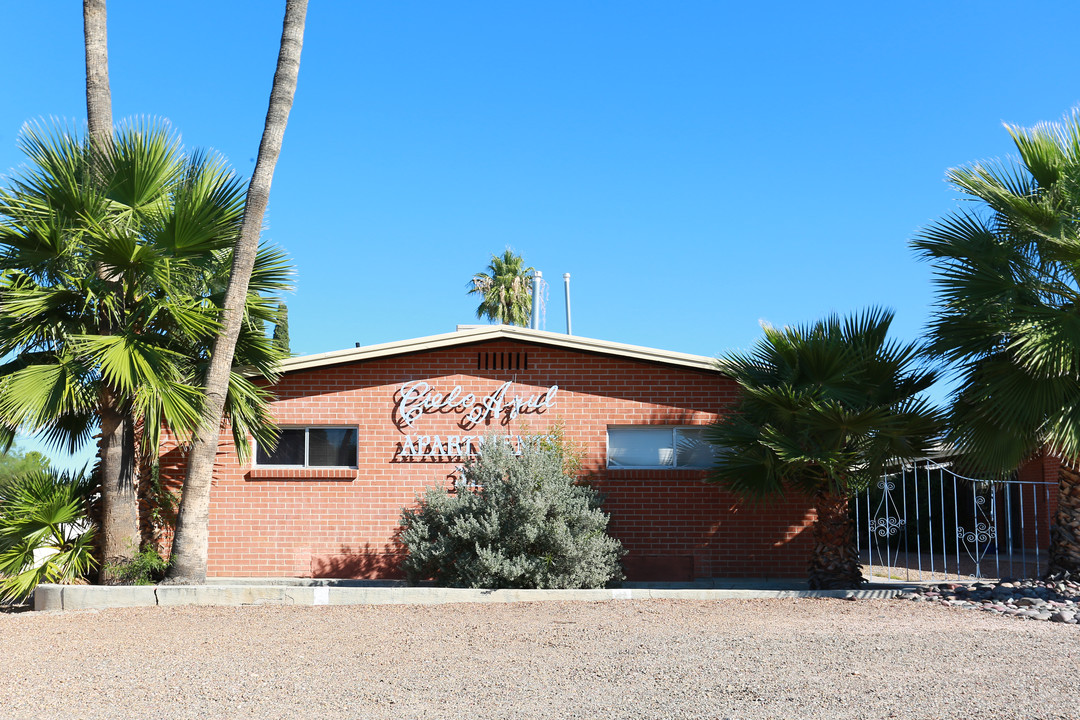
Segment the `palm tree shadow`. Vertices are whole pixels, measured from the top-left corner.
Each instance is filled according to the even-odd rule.
[[[340,547],[338,553],[313,556],[311,562],[311,577],[319,579],[363,580],[403,580],[405,576],[401,563],[405,554],[404,548],[395,541],[386,543],[381,549],[367,542],[361,549],[353,549],[346,546]]]

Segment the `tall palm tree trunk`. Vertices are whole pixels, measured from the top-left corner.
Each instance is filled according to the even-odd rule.
[[[101,523],[103,530],[101,544],[102,559],[101,578],[102,583],[109,583],[115,579],[108,569],[109,564],[130,561],[138,551],[140,543],[137,494],[134,473],[134,427],[129,413],[117,405],[115,394],[107,387],[102,390],[100,416],[101,427],[99,477],[102,496],[102,510]]]
[[[1080,575],[1080,472],[1076,469],[1066,466],[1064,462],[1059,466],[1058,483],[1058,505],[1051,533],[1051,541],[1049,550],[1048,575],[1056,575],[1067,572],[1073,575]]]
[[[102,500],[101,533],[101,580],[109,583],[112,578],[107,566],[111,563],[122,563],[133,559],[139,548],[138,507],[137,491],[133,469],[135,445],[134,420],[131,411],[117,407],[114,393],[107,387],[102,390],[101,433],[99,444],[100,465],[99,469]],[[106,0],[83,0],[86,79],[86,98],[88,127],[92,143],[100,149],[111,146],[113,129],[108,61]],[[110,272],[109,268],[99,266],[98,275],[106,279]]]
[[[94,141],[102,144],[111,142],[112,129],[111,95],[108,67],[106,12],[106,0],[83,0],[86,77],[86,100],[89,132]]]
[[[812,528],[814,545],[808,571],[809,588],[814,590],[823,589],[842,589],[859,587],[864,581],[855,539],[854,525],[849,512],[849,505],[847,497],[833,493],[821,492],[814,496],[817,519]]]
[[[225,296],[222,328],[215,342],[205,383],[206,402],[202,424],[196,435],[188,460],[188,468],[178,513],[169,581],[179,583],[205,583],[207,569],[211,480],[217,453],[224,405],[228,388],[236,342],[243,322],[243,309],[258,247],[263,218],[267,206],[273,174],[296,89],[308,0],[287,0],[278,60],[262,139],[254,172],[248,189],[241,234],[235,250],[229,285]]]

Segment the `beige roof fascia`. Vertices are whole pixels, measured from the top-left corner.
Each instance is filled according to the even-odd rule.
[[[285,373],[356,362],[496,340],[512,340],[628,359],[714,372],[719,372],[715,358],[599,340],[578,336],[504,325],[462,326],[458,331],[412,339],[379,344],[350,349],[290,358],[280,362],[279,371]]]

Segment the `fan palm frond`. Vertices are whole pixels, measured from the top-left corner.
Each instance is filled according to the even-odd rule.
[[[889,462],[925,454],[941,430],[941,414],[919,395],[932,385],[937,373],[920,366],[919,346],[890,341],[888,335],[893,313],[878,307],[847,317],[833,315],[809,326],[777,328],[764,325],[764,336],[749,353],[734,353],[718,361],[720,369],[738,384],[741,397],[725,419],[709,427],[705,437],[716,446],[715,463],[708,477],[741,497],[760,502],[792,490],[812,499],[820,514],[814,530],[817,537],[810,570],[811,587],[849,586],[861,581],[857,554],[851,550],[852,529],[844,525],[844,513],[822,513],[823,508],[834,508],[880,476]],[[841,527],[826,528],[828,522],[841,523]]]

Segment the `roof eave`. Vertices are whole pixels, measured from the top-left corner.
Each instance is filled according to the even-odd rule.
[[[507,339],[646,362],[683,367],[708,372],[719,372],[715,358],[599,340],[578,336],[504,325],[492,325],[465,329],[453,332],[286,359],[280,364],[279,371],[285,373],[371,360],[399,355],[422,352],[503,339]]]

